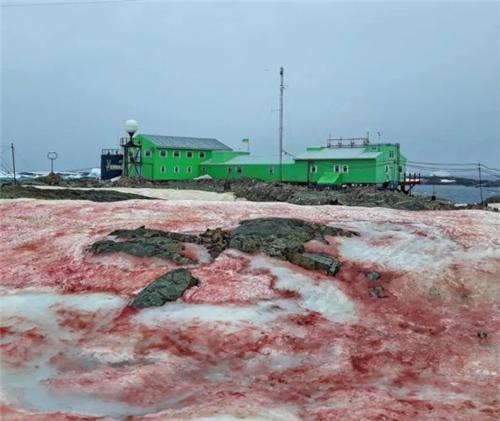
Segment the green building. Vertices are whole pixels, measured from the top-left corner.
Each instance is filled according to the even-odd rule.
[[[141,176],[149,180],[188,180],[201,176],[200,167],[201,162],[211,159],[213,153],[227,151],[232,152],[231,148],[212,138],[204,138],[182,137],[155,135],[143,135],[139,134],[133,138],[134,143],[138,147],[128,148],[128,163],[129,167],[128,174],[132,176]]]
[[[280,166],[279,159],[253,157],[247,152],[233,150],[216,139],[146,135],[137,135],[134,139],[135,147],[129,149],[128,172],[129,176],[141,176],[150,180],[183,180],[192,179],[202,176],[209,176],[215,179],[233,180],[243,178],[253,178],[266,181],[280,181],[299,183],[311,183],[327,185],[399,183],[405,179],[406,159],[400,152],[399,144],[383,143],[371,144],[365,138],[361,144],[356,144],[352,141],[347,145],[340,141],[335,144],[328,142],[328,146],[308,147],[305,152],[293,158],[287,155]]]

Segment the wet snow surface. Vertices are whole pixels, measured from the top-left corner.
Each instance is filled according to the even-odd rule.
[[[499,419],[500,339],[500,266],[500,215],[486,211],[416,212],[332,206],[312,207],[250,202],[138,201],[99,204],[80,201],[5,200],[0,203],[2,241],[0,296],[1,321],[0,328],[2,420],[150,419],[173,420],[414,420],[473,420]],[[157,308],[134,310],[126,305],[133,296],[149,283],[176,265],[156,259],[143,259],[120,254],[94,256],[87,251],[88,246],[116,229],[142,226],[196,234],[208,228],[233,228],[243,219],[273,216],[293,217],[358,231],[359,237],[327,237],[328,243],[310,241],[306,250],[336,256],[344,263],[335,278],[302,269],[279,259],[227,250],[212,262],[203,247],[193,245],[187,251],[201,262],[188,268],[201,282],[179,300]],[[366,278],[367,271],[378,271],[382,277],[374,281]]]

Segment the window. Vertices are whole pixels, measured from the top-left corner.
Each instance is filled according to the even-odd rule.
[[[403,170],[402,166],[399,166],[399,173],[402,173],[403,171]]]
[[[334,166],[334,172],[336,173],[340,173],[340,166],[341,165],[337,164],[335,165]]]
[[[188,158],[192,158],[193,156],[193,152],[191,151],[187,151],[186,153],[186,157]]]
[[[188,166],[187,168],[187,172],[190,173],[192,173],[192,166]]]
[[[180,171],[180,170],[179,166],[175,166],[174,169],[174,173],[179,173]]]
[[[390,169],[389,165],[385,165],[385,173],[388,174]]]
[[[167,151],[162,149],[162,150],[159,151],[159,156],[163,158],[167,156]]]
[[[179,158],[180,156],[180,151],[176,150],[173,152],[173,156],[176,158]]]
[[[165,173],[166,169],[165,166],[160,166],[160,171],[161,173]]]
[[[242,168],[241,167],[237,167],[236,172],[239,174],[243,173],[242,172]]]
[[[348,165],[343,165],[342,167],[342,171],[343,173],[347,173],[349,172],[349,168]]]
[[[152,156],[152,152],[149,148],[148,150],[145,150],[144,155],[146,157],[150,157]]]
[[[231,167],[227,167],[227,172],[230,173],[232,172],[232,168]]]
[[[202,151],[200,153],[199,151],[199,156],[202,160],[203,159],[206,157],[206,153]]]
[[[394,158],[394,151],[389,151],[389,156],[390,160],[392,158]]]
[[[205,167],[201,167],[201,170],[202,174],[206,174],[207,170],[207,168]]]
[[[310,172],[313,173],[317,173],[317,166],[315,165],[311,165],[310,168]]]
[[[274,168],[273,167],[269,167],[269,174],[272,175],[274,174]]]

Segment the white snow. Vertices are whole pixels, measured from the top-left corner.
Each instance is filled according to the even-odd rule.
[[[101,191],[115,191],[125,193],[130,193],[163,200],[184,200],[207,201],[234,201],[235,199],[234,194],[229,192],[223,193],[219,193],[206,191],[175,189],[153,188],[110,187],[107,187],[105,188],[97,188]],[[67,189],[68,187],[52,186],[32,186],[41,189],[50,189],[54,190],[61,189]],[[69,187],[71,190],[96,190],[96,188],[76,187]]]
[[[78,294],[62,295],[64,294],[35,292],[25,293],[20,293],[0,296],[0,304],[2,319],[22,315],[23,317],[36,322],[42,322],[53,318],[53,310],[55,306],[67,307],[76,310],[88,312],[95,312],[101,309],[108,311],[120,309],[126,304],[125,300],[115,295],[102,293]]]
[[[2,320],[5,324],[12,317],[20,317],[27,318],[27,322],[16,321],[14,328],[19,332],[36,327],[38,332],[48,339],[48,345],[41,356],[31,360],[21,367],[12,367],[0,362],[3,389],[2,398],[12,404],[28,410],[39,411],[62,411],[73,412],[76,408],[80,414],[120,416],[134,414],[143,414],[151,411],[151,408],[136,407],[122,403],[101,400],[95,396],[80,395],[63,392],[53,392],[43,381],[47,379],[57,378],[58,370],[48,362],[52,356],[67,348],[67,340],[71,337],[75,340],[75,333],[64,329],[57,322],[55,310],[63,308],[92,312],[106,310],[99,323],[104,324],[122,308],[126,301],[114,295],[98,293],[75,295],[68,295],[49,293],[18,293],[9,295],[0,296],[0,304]]]
[[[88,176],[88,177],[99,178],[101,177],[101,169],[99,168],[92,168],[89,173]]]
[[[471,245],[451,239],[444,231],[446,227],[441,229],[420,223],[407,224],[403,226],[397,223],[374,221],[375,222],[362,221],[355,223],[355,229],[360,233],[360,237],[337,237],[336,242],[339,246],[341,258],[367,263],[373,263],[394,270],[419,273],[426,272],[436,275],[456,262],[470,261],[473,265],[478,258],[490,257],[495,258],[500,257],[500,249],[494,245],[487,244]]]
[[[302,296],[298,303],[307,310],[318,312],[331,321],[336,322],[351,322],[355,320],[355,308],[354,304],[334,283],[333,279],[325,279],[318,283],[306,276],[294,271],[277,260],[262,256],[255,256],[251,262],[251,268],[256,269],[267,269],[277,277],[276,287],[282,289],[297,292]]]
[[[178,301],[166,304],[160,307],[142,309],[138,315],[134,316],[134,321],[150,326],[155,326],[170,322],[186,323],[190,322],[194,323],[199,322],[217,322],[227,330],[230,331],[238,330],[241,325],[249,324],[259,326],[264,326],[278,317],[293,313],[299,313],[300,309],[293,300],[280,299],[282,300],[271,300],[258,302],[254,305],[228,304],[219,305],[209,304],[190,304]]]

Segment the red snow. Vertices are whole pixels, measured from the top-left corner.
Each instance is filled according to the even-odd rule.
[[[498,312],[500,257],[498,237],[500,216],[491,212],[469,211],[416,213],[383,209],[300,206],[244,202],[129,201],[120,203],[52,202],[17,200],[2,202],[0,226],[6,246],[1,256],[0,300],[30,292],[30,299],[21,307],[5,306],[0,323],[0,344],[2,371],[1,418],[7,420],[159,419],[170,420],[231,417],[289,420],[437,420],[492,420],[500,418],[499,390],[500,386],[500,317]],[[188,246],[185,253],[201,261],[190,270],[202,282],[185,293],[182,301],[156,309],[134,310],[125,304],[140,289],[176,265],[157,259],[142,259],[124,255],[92,256],[87,247],[113,230],[140,226],[194,233],[217,227],[232,228],[242,219],[277,215],[301,218],[359,231],[359,238],[328,237],[326,242],[310,241],[305,250],[330,254],[343,261],[336,278],[294,267],[286,262],[272,261],[278,274],[255,266],[256,257],[230,250],[210,262],[202,249]],[[342,309],[346,300],[355,312],[350,322],[333,322],[327,310]],[[32,308],[39,306],[36,294],[50,294],[55,303],[33,317]],[[295,290],[284,272],[291,269],[301,279]],[[28,390],[49,393],[42,406]],[[380,272],[382,278],[371,282],[365,275],[370,271]],[[92,408],[79,408],[80,402],[96,402]],[[76,399],[69,412],[64,401]],[[105,296],[87,295],[98,292],[110,294]]]

